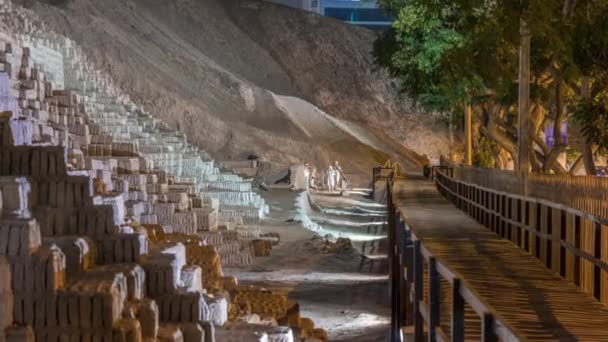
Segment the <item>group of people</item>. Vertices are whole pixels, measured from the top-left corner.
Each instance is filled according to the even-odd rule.
[[[333,191],[345,189],[348,183],[347,179],[344,175],[338,161],[335,161],[334,165],[330,165],[324,174],[318,175],[316,168],[312,167],[307,163],[305,165],[305,175],[309,188],[317,189],[325,186],[329,191]]]

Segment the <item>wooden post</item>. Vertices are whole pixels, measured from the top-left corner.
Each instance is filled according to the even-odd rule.
[[[488,200],[487,198],[487,194],[486,190],[481,190],[481,205],[482,203],[481,212],[481,221],[480,223],[485,226],[487,226],[487,214],[489,206]]]
[[[490,227],[493,232],[496,232],[498,228],[498,215],[496,214],[498,210],[498,197],[496,193],[492,191],[491,196],[491,208],[492,210]]]
[[[511,198],[511,206],[510,219],[515,222],[518,222],[520,205],[519,207],[519,200],[515,198]],[[514,243],[519,245],[521,240],[521,226],[512,226],[511,237],[511,241]]]
[[[570,245],[575,246],[575,239],[576,231],[575,233],[577,216],[567,211],[566,216],[566,240]],[[575,256],[571,251],[566,250],[566,261],[565,265],[566,269],[565,271],[566,279],[571,282],[575,284],[575,276],[576,278],[575,269]]]
[[[505,202],[506,200],[505,209],[505,216],[508,220],[512,219],[513,201],[513,199],[508,195],[506,195],[506,197]],[[505,238],[511,241],[513,241],[513,225],[509,222],[507,223],[505,227]]]
[[[528,226],[530,229],[528,240],[529,251],[533,256],[537,257],[540,255],[537,249],[537,237],[534,233],[538,230],[537,223],[537,203],[533,202],[529,202],[528,222]]]
[[[506,229],[507,223],[504,219],[506,217],[507,209],[507,204],[506,195],[502,194],[499,197],[499,202],[500,208],[499,212],[500,216],[500,224],[499,235],[504,238],[505,236]]]
[[[473,158],[472,154],[473,152],[472,145],[472,108],[469,102],[467,100],[465,103],[465,164],[471,167]]]
[[[393,330],[394,338],[397,342],[400,338],[401,326],[402,319],[401,302],[402,291],[401,293],[402,271],[400,249],[401,233],[403,235],[400,216],[395,210],[393,214],[394,223],[393,240],[393,244],[391,245],[392,253],[392,266],[391,270],[392,288],[393,293],[392,297],[393,301],[392,305],[393,307]]]
[[[590,255],[595,255],[595,228],[594,223],[586,218],[580,217],[580,249]],[[584,258],[580,258],[580,286],[583,291],[589,294],[593,295],[594,285],[593,286],[594,268],[594,264]]]
[[[476,189],[477,206],[475,212],[476,210],[477,215],[476,219],[478,220],[476,221],[481,223],[482,219],[483,220],[481,216],[483,212],[481,209],[484,203],[483,202],[481,198],[481,189]]]
[[[594,257],[598,259],[598,260],[602,260],[602,227],[601,223],[597,222],[593,222],[594,228],[594,236],[595,234],[594,243]],[[601,301],[602,295],[602,269],[596,265],[593,265],[593,296]]]
[[[420,248],[420,241],[414,241],[414,261],[414,294],[413,298],[414,302],[414,310],[415,342],[424,342],[424,321],[422,315],[420,311],[420,304],[422,299],[423,285],[423,273],[422,256]]]
[[[526,200],[523,200],[519,201],[519,222],[522,228],[521,227],[520,235],[521,233],[520,242],[520,247],[525,250],[527,250],[526,247],[528,243],[528,239],[527,236],[529,236],[526,229],[527,227],[526,208],[528,208],[528,201]]]
[[[606,263],[608,260],[608,226],[602,224],[601,231],[601,260]],[[603,304],[606,305],[608,304],[608,272],[604,271],[601,271],[601,292],[600,299]]]
[[[531,36],[527,20],[525,10],[520,19],[520,36],[521,34],[519,57],[519,79],[518,134],[518,161],[517,166],[519,171],[527,173],[530,172],[531,165],[530,161],[531,149],[531,139],[530,100],[530,46]]]
[[[551,247],[552,251],[551,264],[551,269],[556,273],[561,274],[561,242],[562,220],[562,210],[555,208],[550,208],[551,213],[552,233],[552,238]]]
[[[497,337],[495,333],[494,332],[494,321],[493,316],[489,313],[484,313],[482,319],[482,332],[481,341],[484,342],[497,342]]]
[[[473,218],[477,221],[479,221],[479,215],[478,217],[479,212],[478,208],[480,207],[474,204],[478,204],[479,202],[479,190],[475,187],[473,187]]]
[[[428,272],[429,278],[429,320],[428,324],[429,328],[428,338],[429,342],[434,342],[436,339],[436,327],[440,325],[440,280],[439,275],[437,271],[435,258],[431,257],[429,260]]]
[[[540,208],[540,227],[536,228],[543,234],[549,234],[548,219],[549,213],[548,208],[545,204],[539,204]],[[544,265],[550,268],[551,266],[549,262],[550,256],[550,252],[548,249],[548,243],[547,239],[543,237],[544,238],[540,238],[540,259]]]
[[[454,278],[452,286],[452,321],[451,325],[452,331],[451,338],[452,336],[452,342],[463,342],[465,334],[465,303],[460,293],[460,288],[461,284],[459,278]]]
[[[400,327],[398,323],[398,292],[399,290],[395,264],[396,259],[395,250],[396,239],[395,238],[395,234],[397,227],[398,216],[396,213],[396,209],[393,205],[391,190],[391,185],[389,180],[387,180],[387,200],[388,222],[388,229],[387,236],[389,244],[388,257],[388,268],[390,272],[389,276],[390,284],[391,320],[391,342],[397,342],[400,338]],[[362,262],[361,267],[364,266]]]
[[[406,274],[407,268],[408,246],[411,242],[410,241],[410,236],[406,230],[406,224],[401,220],[399,220],[398,228],[402,233],[403,238],[401,239],[399,247],[400,252],[399,261],[399,282],[400,304],[400,319],[398,323],[401,330],[401,327],[406,325],[408,312],[408,291],[409,287],[407,285],[408,280]]]
[[[414,305],[411,299],[411,289],[413,288],[414,272],[414,264],[415,266],[414,255],[415,244],[408,235],[408,245],[406,249],[406,277],[404,297],[405,297],[406,304],[405,325],[414,325]]]

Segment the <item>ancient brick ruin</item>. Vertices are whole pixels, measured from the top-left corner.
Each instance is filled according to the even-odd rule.
[[[0,20],[10,27],[0,31],[0,269],[0,342],[41,341],[294,341],[294,332],[304,337],[324,339],[324,333],[299,315],[298,305],[282,295],[256,288],[238,285],[237,279],[222,275],[222,265],[240,265],[253,263],[255,257],[267,255],[278,238],[264,236],[256,225],[269,210],[263,199],[252,190],[251,182],[231,173],[223,173],[205,152],[194,146],[184,136],[153,117],[122,93],[103,72],[96,70],[73,41],[51,32],[29,12],[4,0],[0,0]]]

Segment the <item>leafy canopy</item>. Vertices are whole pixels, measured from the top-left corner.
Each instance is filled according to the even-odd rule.
[[[595,143],[608,142],[607,116],[603,115],[603,107],[608,108],[607,93],[601,91],[608,87],[608,10],[608,1],[601,0],[410,0],[378,0],[381,6],[394,14],[396,19],[393,27],[377,40],[374,49],[376,62],[386,68],[401,81],[402,91],[425,109],[431,111],[459,111],[465,101],[484,101],[488,99],[512,106],[517,103],[517,85],[521,20],[528,22],[532,40],[531,59],[532,78],[531,101],[543,107],[547,113],[554,109],[556,79],[567,86],[564,92],[567,108],[577,108],[572,112],[587,138]],[[580,94],[581,79],[590,77],[592,85],[592,100],[582,98]]]

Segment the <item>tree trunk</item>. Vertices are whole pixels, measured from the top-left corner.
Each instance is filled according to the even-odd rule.
[[[555,79],[555,98],[556,112],[554,122],[554,130],[553,134],[554,142],[554,147],[558,146],[563,144],[561,132],[561,128],[563,119],[564,108],[563,107],[563,101],[562,82],[561,77],[557,76]]]
[[[555,83],[555,110],[556,110],[554,118],[553,135],[554,144],[550,153],[546,154],[546,160],[543,169],[545,172],[553,168],[553,163],[559,163],[559,158],[565,151],[566,145],[562,138],[562,130],[561,130],[564,117],[563,85],[562,78],[558,71],[554,72]],[[566,165],[561,165],[561,168],[566,167]]]
[[[453,150],[454,142],[454,130],[453,126],[454,116],[453,112],[451,110],[449,117],[448,130],[449,128],[449,142],[450,144],[448,154],[449,152],[449,157],[450,162],[454,162],[455,161],[454,154],[454,148]]]
[[[520,19],[520,32],[521,36],[520,41],[519,72],[519,82],[518,135],[518,155],[517,170],[524,172],[529,172],[531,167],[531,161],[530,163],[532,145],[531,140],[530,105],[530,33],[525,12]]]
[[[583,165],[583,155],[581,154],[574,162],[568,172],[573,175],[575,175]]]
[[[513,137],[509,134],[505,133],[501,127],[499,122],[502,120],[499,116],[502,109],[498,105],[494,105],[490,108],[484,109],[487,122],[485,127],[482,126],[482,133],[488,138],[496,143],[510,155],[512,159],[516,162],[517,154],[517,143]]]
[[[591,144],[586,141],[586,138],[581,145],[581,148],[583,157],[583,161],[587,176],[588,175],[593,175],[593,176],[597,175],[597,171],[595,165],[592,148]],[[581,90],[581,96],[586,99],[589,99],[591,96],[590,81],[588,77],[583,77],[582,81]]]
[[[472,123],[472,110],[471,106],[467,101],[465,104],[465,164],[471,167],[473,159],[473,155]]]

